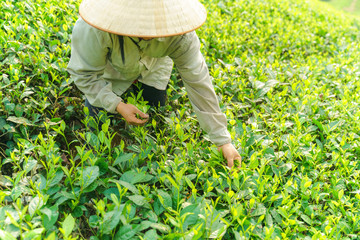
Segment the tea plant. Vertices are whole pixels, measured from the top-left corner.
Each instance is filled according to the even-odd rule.
[[[77,18],[79,1],[66,0],[54,1],[6,0],[0,2],[2,13],[0,17],[0,151],[1,161],[0,190],[0,239],[190,239],[358,239],[360,230],[360,173],[359,110],[360,41],[358,19],[325,8],[321,2],[298,0],[212,0],[202,1],[208,10],[207,23],[197,31],[222,110],[228,117],[228,127],[234,143],[243,158],[240,168],[228,169],[221,154],[200,129],[183,85],[175,68],[172,74],[168,90],[168,105],[157,109],[150,108],[139,95],[131,95],[125,100],[151,115],[145,126],[129,126],[119,117],[110,117],[101,112],[99,119],[85,118],[82,96],[71,81],[66,69],[70,53],[71,30]]]

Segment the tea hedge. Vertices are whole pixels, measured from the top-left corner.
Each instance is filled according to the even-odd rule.
[[[93,120],[84,118],[82,94],[74,86],[66,69],[70,54],[71,30],[78,16],[77,12],[79,1],[69,0],[48,1],[30,0],[5,0],[0,2],[1,9],[0,24],[0,154],[1,158],[0,193],[0,238],[8,240],[17,239],[290,239],[358,239],[360,235],[359,102],[360,50],[359,19],[331,10],[326,10],[324,3],[300,0],[202,0],[208,10],[208,19],[205,25],[197,31],[223,112],[227,115],[233,142],[243,158],[241,168],[228,169],[223,158],[199,127],[177,72],[173,71],[168,91],[169,105],[158,110],[150,109],[151,120],[143,127],[128,127],[121,118],[109,119],[104,112],[102,126],[93,132],[88,128],[96,125]],[[140,107],[147,110],[146,103],[137,95],[127,99]]]

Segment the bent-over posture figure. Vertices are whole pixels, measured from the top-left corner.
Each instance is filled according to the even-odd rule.
[[[166,89],[174,63],[179,72],[201,127],[208,133],[211,141],[219,147],[228,162],[228,166],[232,168],[234,160],[241,160],[240,156],[232,144],[230,135],[227,129],[227,119],[220,109],[205,61],[200,51],[200,43],[195,31],[206,21],[206,12],[203,6],[196,0],[84,0],[80,6],[80,17],[73,28],[71,57],[68,68],[77,87],[85,94],[86,100],[85,104],[89,107],[90,115],[94,114],[100,108],[114,114],[120,114],[129,124],[138,125],[144,124],[148,120],[149,116],[138,109],[133,105],[124,103],[121,96],[135,81],[141,82],[144,99],[149,101],[151,105],[165,105]],[[137,114],[141,117],[137,119]]]

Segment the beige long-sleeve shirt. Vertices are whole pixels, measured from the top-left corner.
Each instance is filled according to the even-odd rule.
[[[207,66],[200,50],[200,43],[195,31],[183,35],[161,38],[155,38],[147,41],[137,38],[123,37],[120,41],[120,36],[99,30],[91,26],[80,18],[73,28],[71,58],[67,68],[77,87],[83,92],[90,103],[94,106],[103,108],[112,113],[116,113],[116,107],[121,100],[121,95],[130,87],[134,80],[138,80],[143,83],[161,90],[166,89],[174,62],[180,74],[201,127],[208,133],[211,141],[218,146],[231,142],[231,138],[227,128],[227,119],[220,109],[218,101],[213,88]],[[122,40],[123,48],[119,45]]]

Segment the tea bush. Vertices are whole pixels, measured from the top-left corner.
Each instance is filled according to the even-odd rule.
[[[356,239],[360,237],[359,130],[359,53],[359,20],[325,8],[322,3],[299,0],[211,0],[203,1],[208,10],[208,19],[205,25],[197,31],[223,112],[227,115],[232,139],[244,159],[241,168],[228,169],[223,158],[199,127],[178,74],[174,69],[168,91],[169,104],[161,109],[149,111],[151,118],[144,127],[127,126],[121,118],[109,119],[104,112],[100,126],[91,119],[84,119],[82,95],[72,83],[65,69],[70,55],[71,30],[78,16],[77,12],[79,1],[67,0],[50,1],[27,0],[6,0],[0,2],[2,13],[0,17],[0,104],[0,153],[1,157],[0,194],[0,239],[19,239],[245,239]],[[135,101],[144,109],[148,109],[139,96],[132,96],[128,101]]]

